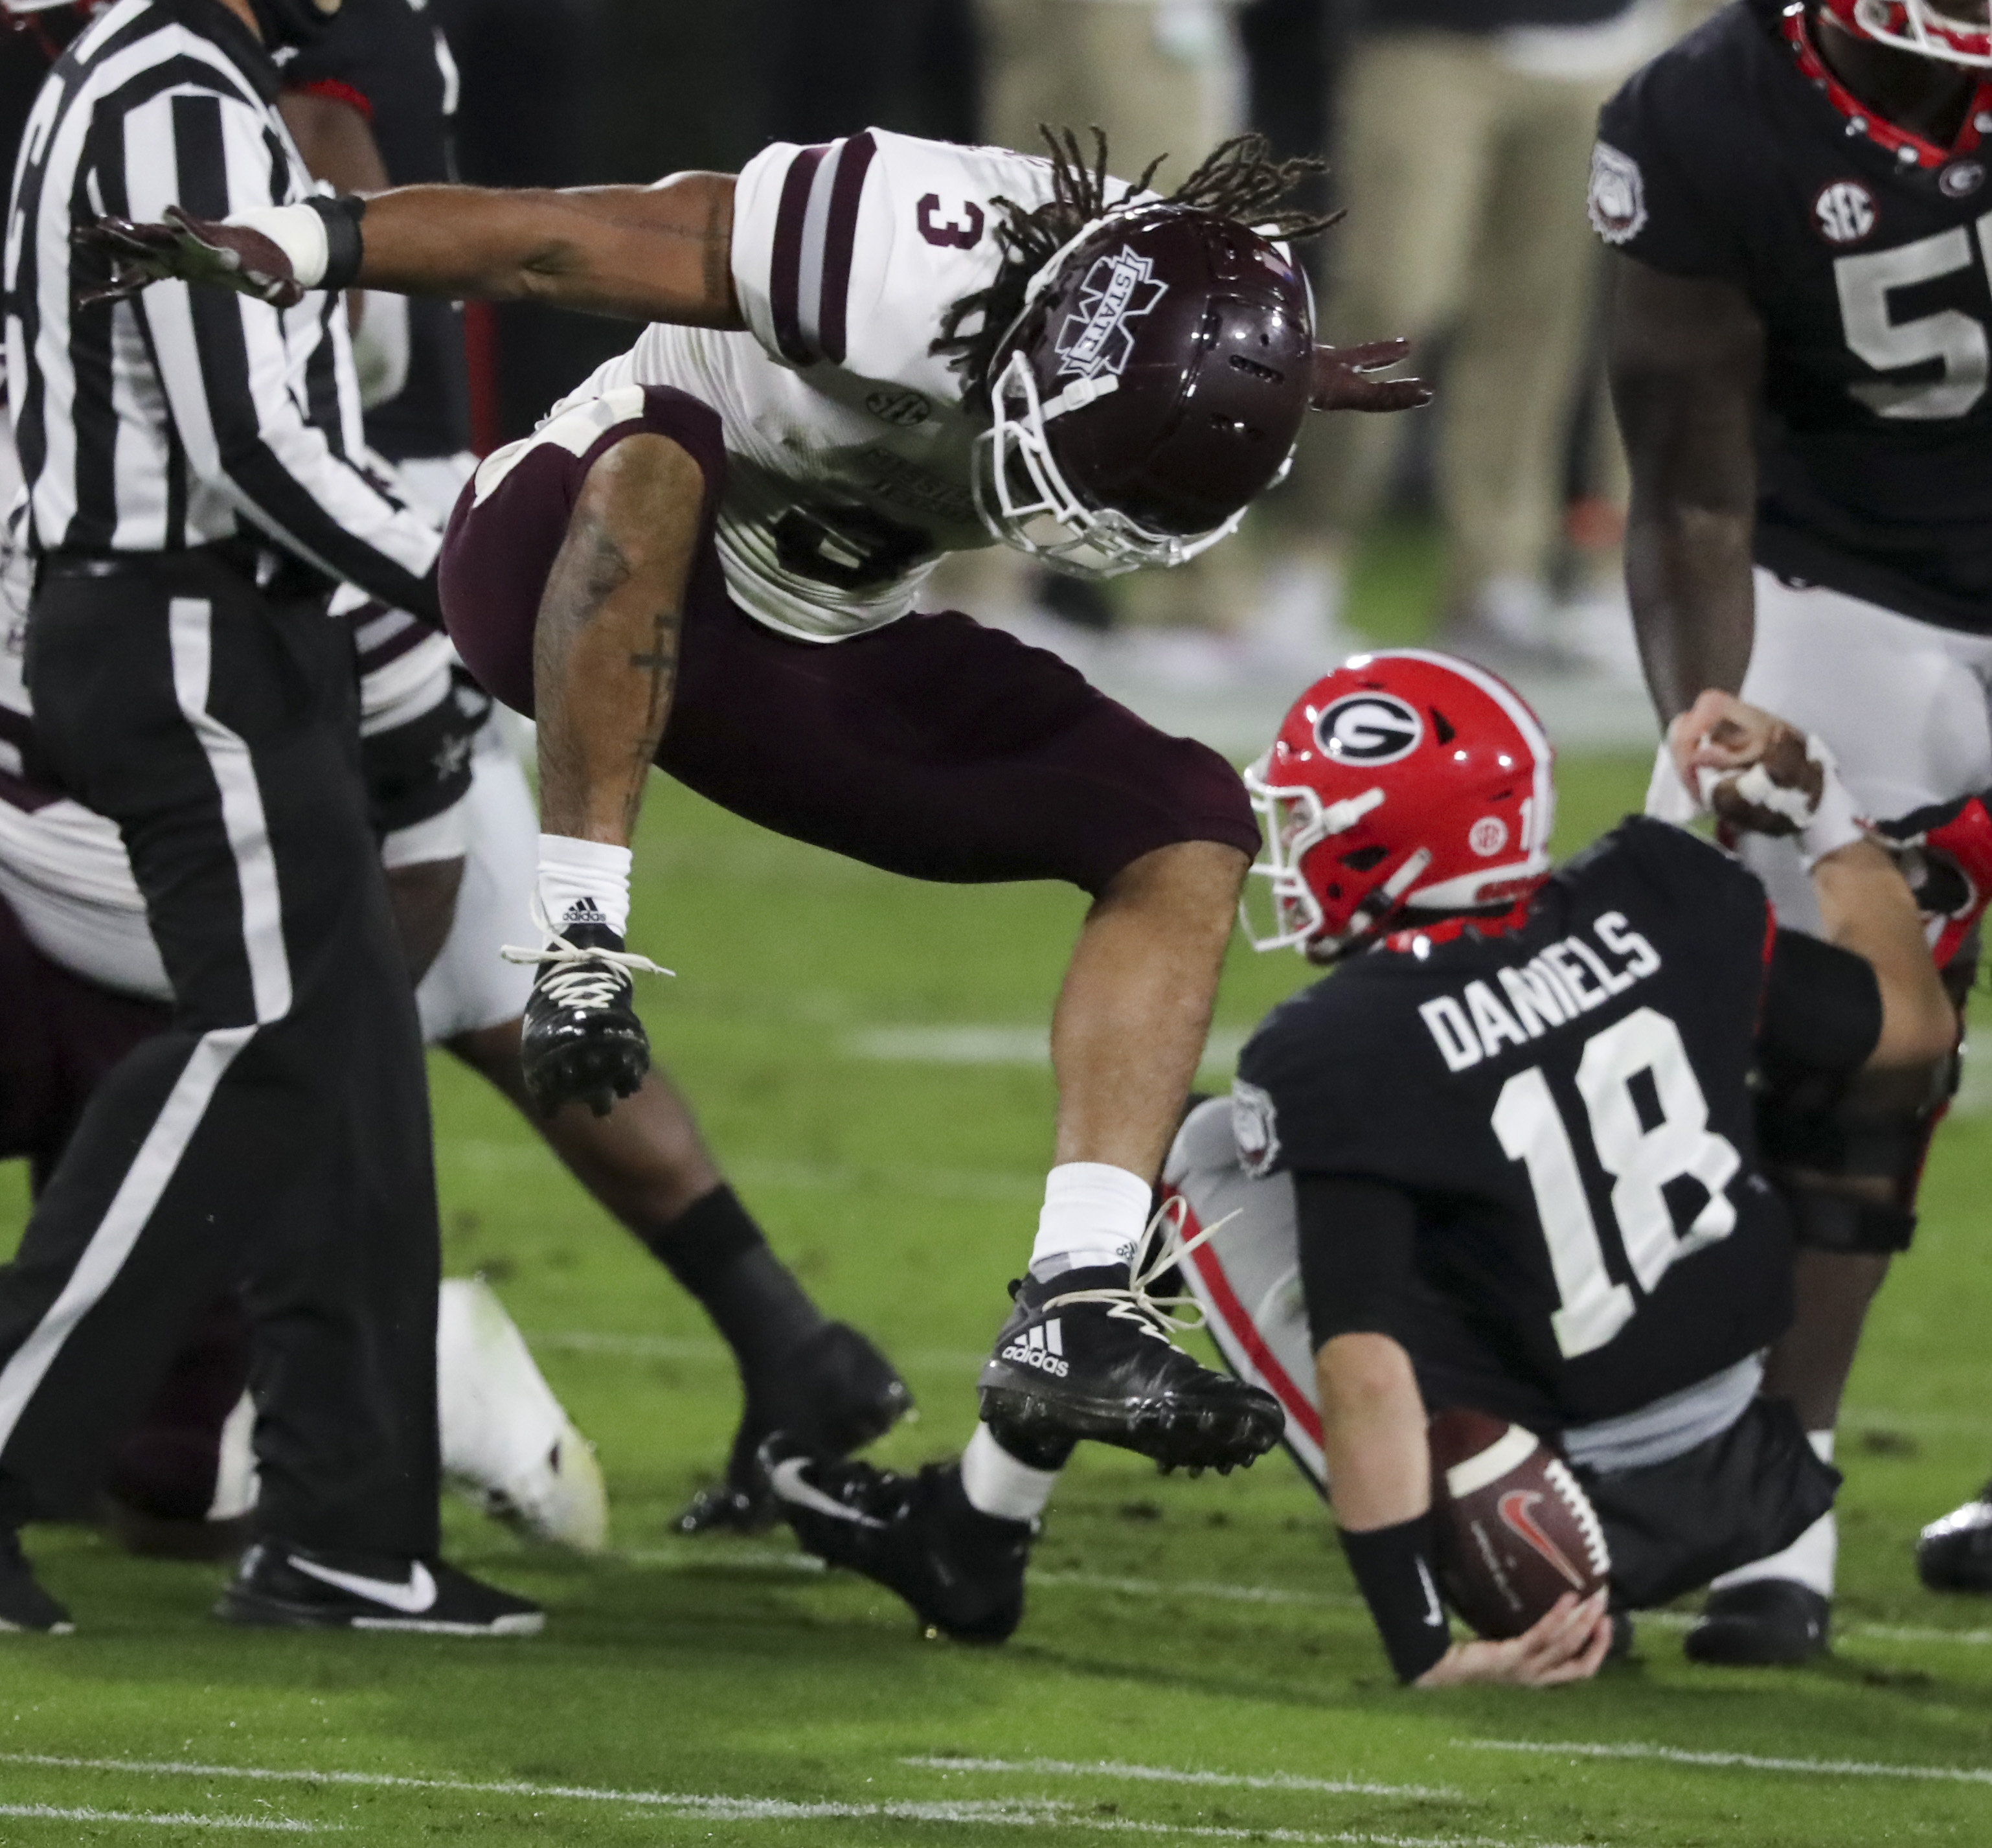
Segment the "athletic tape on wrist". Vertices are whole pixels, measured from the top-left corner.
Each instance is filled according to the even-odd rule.
[[[1431,1569],[1431,1517],[1429,1512],[1393,1526],[1364,1532],[1340,1531],[1341,1544],[1400,1682],[1413,1682],[1442,1658],[1451,1645],[1451,1628],[1440,1601]]]
[[[356,282],[363,258],[363,238],[360,224],[366,210],[366,200],[350,193],[331,200],[318,196],[305,201],[306,207],[321,219],[326,233],[327,251],[320,286],[329,290],[343,290]]]
[[[1867,837],[1868,831],[1856,808],[1852,795],[1840,777],[1833,753],[1816,735],[1808,735],[1807,755],[1822,767],[1823,785],[1811,821],[1801,830],[1798,842],[1807,872],[1823,856]]]

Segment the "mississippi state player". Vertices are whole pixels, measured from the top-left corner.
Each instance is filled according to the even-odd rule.
[[[534,438],[487,458],[457,509],[444,571],[453,637],[482,683],[538,722],[544,828],[539,892],[554,939],[527,1019],[527,1074],[547,1105],[585,1096],[601,1109],[637,1082],[649,1057],[627,974],[627,847],[650,763],[763,825],[913,876],[960,881],[1060,877],[1093,897],[1052,1023],[1060,1097],[1056,1152],[1032,1267],[981,1382],[984,1408],[1025,1463],[1090,1436],[1173,1463],[1247,1462],[1277,1440],[1277,1406],[1192,1362],[1131,1312],[1128,1268],[1157,1169],[1199,1054],[1235,896],[1257,835],[1233,773],[1214,753],[1154,732],[1053,659],[957,615],[913,616],[925,575],[941,553],[1003,540],[1071,570],[1103,573],[1181,562],[1220,540],[1284,466],[1308,406],[1393,409],[1423,401],[1421,386],[1364,378],[1403,346],[1336,353],[1315,347],[1305,281],[1274,237],[1318,228],[1284,203],[1303,169],[1272,164],[1257,140],[1227,144],[1164,201],[1083,160],[1069,136],[1050,161],[868,131],[822,147],[771,146],[737,176],[683,174],[655,186],[532,194],[418,187],[231,225],[103,226],[101,241],[128,265],[113,292],[172,272],[282,299],[302,282],[461,297],[524,295],[657,323],[556,410]],[[1063,1318],[1065,1368],[1056,1375],[1019,1361],[1049,1313]],[[1002,1492],[973,1471],[967,1493],[1001,1505]]]
[[[1983,0],[1747,0],[1729,7],[1632,79],[1603,112],[1590,193],[1592,223],[1615,251],[1610,314],[1612,384],[1633,474],[1627,580],[1650,687],[1665,720],[1709,686],[1734,691],[1829,740],[1861,811],[1878,819],[1963,797],[1992,783],[1992,399],[1987,397],[1992,322],[1992,22]],[[1771,1378],[1826,1447],[1867,1307],[1894,1254],[1908,1246],[1922,1156],[1956,1069],[1948,1054],[1925,1070],[1870,1073],[1844,1087],[1766,1099],[1766,1156],[1801,1243],[1797,1321],[1772,1359]],[[1755,1563],[1717,1584],[1697,1647],[1734,1660],[1786,1660],[1824,1646],[1837,1540],[1829,1518],[1787,1556]],[[1814,901],[1789,843],[1745,843],[1786,924],[1816,930]],[[1946,972],[1960,999],[1976,963],[1973,941]]]
[[[1332,1503],[1345,1549],[1400,1676],[1426,1686],[1479,1680],[1539,1686],[1594,1673],[1609,1645],[1604,1594],[1563,1597],[1530,1631],[1509,1640],[1452,1643],[1435,1598],[1427,1413],[1467,1409],[1520,1426],[1558,1448],[1602,1521],[1615,1603],[1632,1608],[1666,1600],[1793,1538],[1829,1507],[1837,1477],[1816,1456],[1789,1402],[1763,1395],[1762,1352],[1790,1320],[1792,1249],[1783,1204],[1762,1175],[1751,1097],[1752,1068],[1827,1075],[1925,1064],[1948,1045],[1953,1022],[1910,890],[1888,855],[1864,837],[1830,770],[1809,799],[1772,788],[1783,752],[1803,771],[1804,741],[1728,695],[1707,695],[1676,727],[1655,783],[1693,808],[1680,777],[1714,773],[1794,808],[1827,941],[1772,927],[1762,885],[1724,852],[1661,820],[1631,818],[1553,876],[1545,852],[1554,798],[1550,747],[1530,710],[1502,681],[1461,661],[1407,650],[1356,657],[1308,691],[1247,779],[1264,820],[1274,920],[1254,941],[1340,967],[1271,1013],[1244,1049],[1233,1097],[1193,1111],[1172,1149],[1165,1184],[1187,1204],[1185,1267],[1233,1364],[1282,1398],[1291,1451]]]

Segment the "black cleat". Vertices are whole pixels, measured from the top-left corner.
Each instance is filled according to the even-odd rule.
[[[0,1529],[0,1633],[36,1633],[63,1635],[73,1633],[74,1627],[67,1610],[40,1587],[21,1550],[18,1535],[11,1529]]]
[[[224,1621],[246,1626],[297,1628],[339,1628],[480,1636],[535,1635],[544,1627],[544,1611],[529,1601],[502,1592],[441,1561],[328,1554],[264,1539],[248,1549],[213,1614]]]
[[[817,1330],[776,1371],[751,1385],[722,1483],[699,1491],[673,1522],[674,1531],[686,1535],[724,1531],[750,1533],[762,1531],[779,1518],[780,1512],[758,1460],[759,1447],[771,1432],[783,1430],[798,1447],[817,1454],[844,1456],[875,1442],[913,1409],[911,1392],[885,1357],[862,1334],[842,1323],[829,1323]]]
[[[1023,1615],[1025,1564],[1038,1524],[1000,1519],[977,1511],[965,1498],[957,1465],[928,1465],[914,1476],[898,1475],[865,1464],[814,1455],[777,1432],[761,1447],[760,1460],[783,1512],[803,1548],[827,1563],[859,1573],[902,1597],[926,1628],[966,1642],[999,1644],[1011,1635]]]
[[[632,972],[669,974],[646,958],[626,951],[621,937],[604,923],[580,922],[570,917],[544,951],[506,951],[508,959],[541,964],[524,1015],[520,1054],[526,1087],[537,1108],[549,1118],[569,1102],[584,1101],[598,1117],[609,1115],[616,1098],[634,1095],[651,1064],[647,1034],[634,1009]]]
[[[1918,1570],[1924,1586],[1935,1591],[1992,1594],[1992,1484],[1979,1497],[1925,1526],[1919,1535],[1916,1550]]]
[[[984,1419],[1005,1436],[1035,1443],[1052,1436],[1103,1441],[1147,1456],[1166,1469],[1247,1466],[1275,1446],[1284,1430],[1283,1413],[1270,1393],[1200,1365],[1170,1341],[1168,1320],[1120,1266],[1070,1269],[1048,1283],[1029,1277],[1011,1286],[1015,1307],[978,1380]]]
[[[1823,1654],[1829,1646],[1831,1605],[1827,1599],[1796,1581],[1768,1577],[1709,1594],[1700,1620],[1686,1637],[1683,1647],[1689,1659],[1709,1666],[1788,1666],[1802,1664]]]

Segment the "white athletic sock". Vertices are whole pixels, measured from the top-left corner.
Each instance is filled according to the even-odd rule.
[[[988,1516],[1011,1521],[1035,1522],[1044,1511],[1059,1472],[1039,1469],[1020,1462],[1004,1450],[986,1424],[979,1424],[962,1456],[960,1467],[963,1491],[971,1505]]]
[[[1029,1268],[1035,1278],[1045,1282],[1069,1269],[1130,1262],[1146,1225],[1151,1210],[1151,1190],[1148,1182],[1122,1168],[1099,1163],[1067,1163],[1050,1170]]]
[[[1837,1534],[1836,1516],[1829,1510],[1783,1550],[1722,1575],[1711,1582],[1711,1590],[1721,1590],[1769,1578],[1796,1581],[1829,1600],[1833,1597],[1837,1563]],[[1822,1461],[1831,1463],[1834,1449],[1834,1432],[1826,1430],[1808,1433],[1808,1440]]]
[[[626,938],[629,904],[629,879],[633,856],[627,847],[543,833],[539,837],[537,890],[548,921],[557,932],[579,924],[602,924]]]

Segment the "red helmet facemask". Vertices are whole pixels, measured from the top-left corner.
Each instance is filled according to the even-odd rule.
[[[1394,926],[1401,913],[1447,914],[1493,909],[1522,898],[1546,876],[1554,808],[1553,750],[1533,712],[1505,681],[1463,660],[1424,650],[1395,650],[1356,656],[1309,688],[1291,709],[1271,750],[1244,773],[1264,833],[1266,855],[1250,871],[1268,882],[1273,916],[1270,928],[1254,924],[1250,901],[1243,909],[1244,931],[1257,950],[1298,947],[1313,962],[1329,962]]]
[[[1992,0],[1820,0],[1821,10],[1854,36],[1945,62],[1973,68],[1992,68]]]

